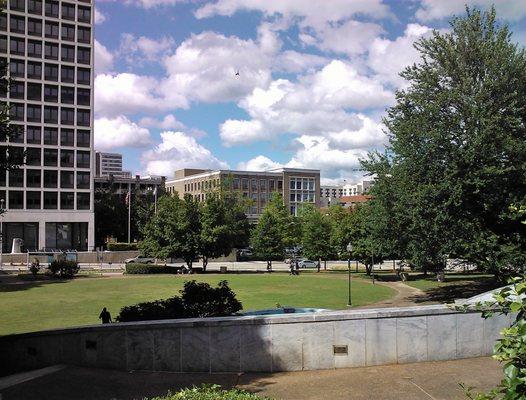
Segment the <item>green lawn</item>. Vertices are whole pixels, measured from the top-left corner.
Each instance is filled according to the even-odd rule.
[[[487,274],[472,274],[445,274],[445,282],[438,282],[435,276],[431,274],[427,279],[420,275],[416,276],[410,276],[410,280],[405,283],[411,286],[425,291],[431,289],[439,288],[449,286],[466,284],[471,283],[485,283],[493,280],[493,275]]]
[[[143,301],[165,298],[178,294],[187,276],[164,275],[144,276],[102,277],[85,277],[67,281],[28,282],[16,283],[9,278],[2,278],[0,284],[0,313],[2,320],[0,327],[0,335],[56,328],[99,323],[98,316],[102,307],[107,307],[113,316],[117,315],[121,307]],[[193,276],[197,280],[215,284],[220,280],[227,279],[243,305],[244,310],[272,308],[278,303],[282,305],[339,309],[346,308],[347,300],[347,277],[343,274],[319,273],[304,273],[298,277],[282,273],[268,274],[225,275],[213,274]],[[357,279],[352,284],[353,305],[357,306],[381,301],[392,297],[395,293],[392,289]]]

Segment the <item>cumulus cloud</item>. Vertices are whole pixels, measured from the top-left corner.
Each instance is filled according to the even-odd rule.
[[[94,15],[95,24],[100,24],[106,21],[107,20],[107,16],[101,12],[98,8],[95,8]]]
[[[106,47],[96,40],[94,42],[94,58],[95,62],[94,66],[96,74],[99,74],[111,71],[113,69],[114,57],[113,55]]]
[[[96,150],[107,151],[117,148],[128,147],[143,147],[151,143],[150,131],[129,120],[127,117],[121,115],[114,118],[96,118],[94,124],[94,132],[95,146]]]
[[[494,5],[499,16],[504,19],[512,21],[518,21],[526,16],[526,1],[522,0],[508,0],[504,1],[486,0],[467,0],[463,1],[451,0],[421,0],[421,4],[416,13],[416,18],[422,21],[427,21],[445,18],[455,14],[463,14],[465,10],[465,5],[487,9]]]
[[[170,37],[165,36],[158,39],[154,39],[143,36],[138,37],[130,33],[123,33],[121,36],[121,41],[119,50],[119,54],[129,63],[139,63],[145,61],[158,61],[160,57],[163,57],[166,52],[174,46],[174,40]]]
[[[187,0],[96,0],[100,3],[109,2],[121,2],[127,5],[135,6],[147,9],[163,6],[171,6],[175,5],[179,3],[184,3],[189,1]]]
[[[145,170],[148,174],[157,175],[163,175],[169,178],[173,176],[174,171],[181,168],[193,168],[197,167],[202,168],[219,169],[224,169],[229,168],[228,164],[218,159],[206,148],[197,142],[195,138],[181,131],[166,131],[161,133],[161,143],[157,145],[154,149],[144,152],[142,156],[142,161]]]
[[[336,132],[330,132],[325,136],[329,138],[331,146],[338,149],[353,149],[360,148],[364,149],[381,146],[387,144],[387,137],[384,131],[386,126],[362,114],[357,114],[357,119],[361,121],[361,126],[357,129],[346,129]]]
[[[276,162],[267,157],[262,155],[259,155],[245,162],[240,162],[237,166],[237,170],[258,171],[266,171],[270,169],[278,168],[284,165]]]
[[[182,129],[186,128],[184,124],[178,120],[173,114],[168,114],[161,120],[150,117],[146,117],[142,118],[139,122],[141,126],[152,128],[159,128],[165,130],[175,130]]]

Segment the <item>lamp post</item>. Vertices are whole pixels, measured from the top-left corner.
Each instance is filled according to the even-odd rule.
[[[0,223],[0,270],[3,270],[2,256],[3,252],[3,224],[1,220]],[[4,214],[2,213],[6,210],[4,210],[5,201],[6,200],[2,199],[0,201],[0,213]]]
[[[346,248],[348,253],[348,307],[352,306],[351,297],[351,258],[352,248],[352,244],[349,242]]]

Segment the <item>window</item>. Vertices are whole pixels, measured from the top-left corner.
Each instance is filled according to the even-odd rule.
[[[44,122],[46,123],[50,123],[57,124],[58,122],[58,107],[46,106],[44,108]]]
[[[42,13],[42,0],[28,0],[28,11],[29,13],[41,15]]]
[[[260,190],[262,191],[266,191],[267,187],[267,183],[266,180],[260,180]]]
[[[61,86],[61,103],[70,104],[74,104],[75,96],[75,92],[73,87]],[[73,122],[73,118],[72,116],[72,120]]]
[[[74,165],[74,151],[72,150],[61,150],[60,155],[60,166],[63,167],[73,167]]]
[[[24,202],[23,201],[24,198],[23,191],[9,191],[9,208],[12,209],[23,209]]]
[[[27,78],[32,79],[38,79],[38,80],[42,79],[42,64],[39,62],[29,61],[27,67]]]
[[[269,191],[274,191],[275,189],[275,181],[273,180],[269,180]]]
[[[90,168],[90,152],[86,151],[78,151],[77,154],[77,168]]]
[[[29,40],[28,43],[28,55],[29,57],[40,58],[42,57],[42,43],[41,41]]]
[[[63,3],[62,6],[62,18],[64,19],[73,20],[74,22],[75,18],[75,5],[66,3]]]
[[[86,130],[77,130],[77,146],[80,147],[90,147],[90,140],[91,134],[90,136],[90,131]]]
[[[46,63],[44,69],[45,80],[52,81],[58,81],[58,74],[59,68],[58,70],[58,65],[54,64],[50,64]],[[58,97],[58,88],[57,90],[57,99]]]
[[[77,172],[77,189],[89,189],[90,187],[90,173],[88,172]]]
[[[242,189],[244,190],[248,190],[249,184],[249,180],[247,178],[243,178],[242,181]]]
[[[240,182],[239,178],[233,178],[233,190],[239,190],[240,186]]]
[[[37,36],[41,37],[42,35],[42,22],[41,20],[31,19],[32,18],[28,19],[28,35]]]
[[[0,51],[4,53],[7,53],[7,37],[3,35],[1,35],[0,38]]]
[[[47,145],[57,145],[58,143],[58,129],[56,128],[46,128],[48,127],[44,128],[44,144]]]
[[[88,45],[91,41],[91,29],[87,27],[79,27],[77,33],[77,41],[81,43],[88,43]]]
[[[74,46],[66,45],[62,45],[61,48],[61,59],[62,61],[71,62],[75,62],[75,48]]]
[[[90,126],[90,111],[88,110],[84,110],[78,109],[77,112],[77,124],[80,126]]]
[[[77,89],[77,104],[80,105],[85,105],[89,106],[90,104],[91,97],[91,93],[90,89]]]
[[[74,109],[61,107],[61,124],[72,125],[74,125],[74,120],[75,114]]]
[[[24,97],[25,87],[23,82],[12,82],[9,89],[10,94],[10,98],[15,99],[24,99]]]
[[[60,187],[63,188],[73,188],[74,184],[74,172],[72,171],[61,171],[60,174]]]
[[[91,56],[91,52],[89,48],[79,47],[77,49],[77,62],[83,64],[90,64]]]
[[[42,85],[39,83],[34,83],[28,82],[27,85],[27,99],[30,100],[34,100],[41,101],[42,97]]]
[[[46,42],[45,45],[45,58],[47,59],[58,60],[58,56],[59,50],[58,44]]]
[[[24,130],[23,126],[22,126],[11,124],[11,128],[13,129],[12,135],[10,136],[9,141],[11,143],[23,143],[24,141]],[[23,158],[23,154],[19,157]],[[20,148],[20,150],[24,150],[22,149]]]
[[[11,120],[23,121],[24,119],[24,104],[12,103],[11,102],[10,115]]]
[[[40,166],[41,164],[41,150],[40,148],[36,148],[30,147],[32,148],[27,148],[26,153],[26,165],[35,166]]]
[[[58,150],[54,149],[44,149],[44,165],[47,166],[57,166],[58,164]]]
[[[67,129],[63,128],[62,130],[61,128],[61,146],[74,146],[74,130],[72,129]]]
[[[53,170],[45,170],[44,173],[44,187],[47,188],[56,188],[58,184],[58,172]]]
[[[26,139],[28,144],[40,144],[41,142],[41,128],[37,126],[28,126],[27,129],[27,139]]]
[[[25,41],[26,40],[12,37],[10,39],[10,50],[11,54],[21,55],[24,56],[25,54]]]
[[[20,60],[15,60],[11,59],[10,62],[10,72],[11,76],[16,77],[24,77],[25,75],[25,65],[24,61]]]
[[[81,22],[90,23],[91,19],[91,10],[89,7],[85,7],[79,6],[78,9],[78,21]]]
[[[75,41],[75,27],[72,25],[62,24],[61,35],[62,40],[73,41]]]
[[[0,30],[3,31],[7,31],[7,15],[4,13],[0,13]]]
[[[279,179],[278,184],[277,186],[279,191],[282,191],[283,189],[283,182],[284,181],[280,180]]]
[[[41,207],[41,192],[35,191],[27,191],[26,194],[26,209],[40,209]]]
[[[77,193],[77,209],[80,210],[89,210],[90,208],[90,193]]]
[[[91,71],[88,69],[82,68],[78,68],[77,71],[77,83],[80,84],[90,85],[91,79]]]
[[[44,100],[48,102],[58,102],[58,86],[52,85],[45,85],[44,88]]]
[[[9,171],[9,186],[12,187],[23,187],[24,185],[24,169],[17,169]]]
[[[58,195],[58,193],[54,192],[44,192],[44,209],[57,209]]]
[[[25,0],[10,0],[9,5],[10,3],[10,9],[12,10],[21,11],[25,11]]]
[[[58,18],[59,16],[59,3],[56,1],[46,0],[45,5],[45,15],[51,17]]]
[[[73,209],[74,207],[74,193],[68,192],[61,192],[60,195],[60,209],[64,210],[67,209]]]
[[[27,105],[27,121],[30,122],[36,122],[40,123],[41,121],[41,106],[39,105]]]
[[[47,38],[58,39],[59,35],[59,24],[54,22],[46,21],[45,24],[45,37]]]
[[[12,147],[8,149],[8,150],[10,158],[12,159],[15,164],[23,164],[24,162],[24,149],[21,147]]]
[[[10,31],[13,32],[18,33],[25,34],[25,19],[26,18],[12,15],[10,17]]]
[[[61,82],[66,83],[74,83],[75,68],[74,67],[66,66],[62,66],[61,69]]]
[[[256,179],[252,179],[251,182],[251,191],[257,191],[258,187],[257,189],[257,181]]]
[[[29,187],[41,187],[41,171],[37,169],[38,170],[27,169],[26,172],[26,186]]]

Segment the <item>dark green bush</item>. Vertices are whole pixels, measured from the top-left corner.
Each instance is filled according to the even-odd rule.
[[[166,396],[156,397],[150,400],[272,400],[269,398],[264,398],[256,396],[256,395],[243,390],[238,389],[222,390],[221,386],[217,385],[205,385],[198,387],[184,389],[174,394],[169,392]]]
[[[54,276],[58,276],[67,278],[72,277],[78,273],[80,268],[79,264],[75,261],[65,260],[53,260],[48,267],[48,271]]]
[[[138,244],[136,243],[108,243],[107,248],[110,251],[137,251],[138,249]]]
[[[126,306],[121,309],[116,321],[121,322],[125,322],[151,320],[226,316],[234,314],[242,309],[242,304],[236,299],[236,295],[229,287],[227,281],[220,281],[217,287],[212,287],[207,283],[192,281],[186,281],[180,297],[175,296],[165,300],[158,300],[151,302],[145,302],[130,306]]]
[[[132,263],[130,264],[126,264],[125,269],[125,274],[173,274],[177,273],[177,268],[168,266],[147,264]]]

